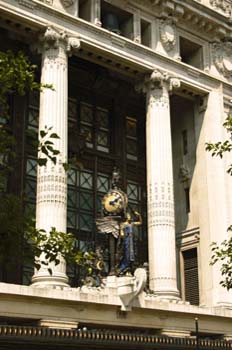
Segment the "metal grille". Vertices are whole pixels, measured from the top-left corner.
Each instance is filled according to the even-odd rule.
[[[199,305],[199,292],[198,271],[197,249],[197,248],[195,248],[184,251],[183,250],[184,268],[185,292],[185,299],[194,305]]]

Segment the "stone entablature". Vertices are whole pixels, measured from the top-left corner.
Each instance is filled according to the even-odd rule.
[[[225,27],[225,18],[221,19],[221,23],[219,25],[220,19],[215,20],[212,10],[217,12],[222,15],[226,16],[226,18],[230,18],[232,11],[232,5],[230,0],[202,0],[200,1],[194,0],[190,3],[186,4],[185,2],[181,3],[181,4],[175,0],[168,0],[164,1],[158,0],[153,1],[149,0],[136,0],[132,1],[124,0],[119,1],[117,0],[109,0],[111,4],[129,11],[132,9],[132,14],[134,9],[141,9],[141,12],[146,12],[149,7],[149,12],[158,18],[163,17],[167,17],[171,15],[180,21],[188,25],[191,25],[194,30],[209,33],[212,31],[216,33],[217,31],[221,35],[222,28]],[[69,9],[78,7],[79,0],[37,0],[49,5],[66,10],[70,13]],[[27,0],[18,0],[20,3],[27,2]],[[196,12],[196,4],[198,10]],[[99,7],[101,5],[97,2]],[[228,26],[228,31],[230,31]]]
[[[93,314],[95,323],[100,324],[105,324],[113,326],[119,323],[123,327],[140,327],[144,329],[149,328],[160,329],[162,334],[165,330],[172,329],[172,333],[195,332],[194,318],[198,315],[201,331],[207,333],[210,328],[211,333],[228,335],[231,334],[231,329],[232,311],[225,308],[211,308],[194,306],[182,301],[172,300],[168,301],[150,294],[143,292],[132,302],[132,310],[128,313],[122,312],[119,308],[121,305],[121,300],[114,288],[99,287],[65,288],[38,288],[30,286],[24,286],[0,283],[0,316],[3,317],[10,314],[14,318],[28,318],[36,320],[41,323],[41,320],[58,320],[68,324],[81,322],[84,323],[93,323]]]
[[[30,0],[37,8],[37,17],[34,17],[35,8],[28,8],[23,7],[23,11],[21,14],[22,25],[30,23],[31,28],[40,27],[45,32],[46,21],[55,24],[57,20],[62,29],[66,31],[68,35],[72,37],[78,35],[81,43],[81,51],[79,55],[84,58],[88,56],[89,51],[96,62],[99,60],[99,53],[102,53],[101,59],[101,63],[107,64],[113,68],[116,64],[119,71],[122,66],[122,71],[131,73],[135,78],[144,73],[148,72],[152,72],[154,68],[165,66],[166,70],[171,74],[175,75],[178,68],[178,75],[181,80],[189,86],[193,85],[198,94],[206,93],[218,85],[220,78],[215,76],[210,75],[194,67],[184,65],[180,62],[152,50],[136,43],[124,37],[120,37],[89,22],[65,14],[59,11],[53,11],[52,9],[48,12],[48,6],[44,6],[39,0]],[[9,7],[9,12],[12,16],[18,17],[19,12],[17,7]],[[0,5],[7,12],[8,6],[0,0]],[[42,17],[47,19],[41,22]],[[12,3],[13,0],[5,0]],[[102,37],[99,42],[99,35]],[[17,18],[17,23],[20,21]],[[108,60],[113,57],[113,60]]]
[[[217,348],[217,350],[231,349],[232,345],[229,341],[221,340],[197,340],[193,338],[189,339],[183,334],[181,334],[171,337],[164,336],[148,335],[140,331],[129,332],[125,330],[118,331],[113,329],[107,330],[86,329],[85,327],[78,329],[73,328],[53,327],[45,326],[41,327],[31,326],[10,326],[0,326],[0,343],[16,343],[20,341],[28,342],[29,341],[32,347],[36,344],[40,343],[40,347],[42,347],[44,342],[47,344],[51,344],[54,346],[63,344],[64,346],[71,344],[77,347],[84,345],[88,347],[99,345],[102,348],[109,347],[117,345],[120,349],[126,349],[132,345],[138,350],[143,350],[147,348],[147,344],[154,346],[164,346],[168,349],[178,350],[180,346],[190,350],[195,350],[198,344],[201,349],[210,350],[213,348]]]

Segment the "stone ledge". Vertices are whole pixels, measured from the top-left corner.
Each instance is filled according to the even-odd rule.
[[[56,299],[62,302],[90,303],[117,306],[121,306],[120,298],[113,293],[111,294],[108,288],[95,287],[73,288],[66,287],[62,288],[60,287],[54,288],[45,287],[41,288],[30,286],[17,285],[4,283],[0,283],[0,296],[2,295],[1,299],[4,300],[3,295],[7,295],[7,299],[14,297],[17,298],[28,298],[28,303],[31,297],[39,299],[43,298],[48,300],[51,299]],[[167,300],[142,292],[132,304],[132,308],[138,308],[144,310],[158,310],[192,314],[193,315],[200,315],[224,317],[232,318],[232,310],[229,305],[221,307],[204,307],[192,305],[183,301]]]

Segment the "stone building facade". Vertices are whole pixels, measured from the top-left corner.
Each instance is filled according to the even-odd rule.
[[[214,159],[205,150],[205,142],[222,140],[225,134],[222,124],[231,108],[232,78],[232,34],[231,29],[232,1],[191,0],[0,0],[0,49],[23,49],[40,67],[41,82],[53,85],[54,90],[45,89],[39,96],[15,97],[12,102],[12,116],[17,133],[22,140],[20,152],[22,160],[17,178],[20,183],[18,191],[26,191],[27,204],[35,207],[37,227],[48,231],[53,227],[62,232],[70,230],[77,234],[81,250],[101,241],[93,224],[100,210],[100,199],[108,190],[113,167],[118,165],[122,174],[122,187],[127,193],[130,207],[140,211],[145,223],[137,235],[137,256],[140,264],[148,262],[149,287],[136,294],[135,285],[142,277],[134,277],[130,301],[126,301],[118,289],[122,287],[116,277],[108,278],[106,284],[98,287],[78,286],[75,280],[81,272],[67,269],[65,260],[55,267],[51,276],[47,269],[41,269],[30,276],[30,267],[20,264],[17,271],[8,274],[0,285],[0,316],[6,324],[30,324],[36,327],[71,329],[82,327],[101,329],[125,329],[160,336],[190,338],[195,335],[195,316],[199,319],[200,334],[208,339],[231,339],[232,301],[231,294],[220,286],[220,267],[209,265],[211,253],[210,244],[214,241],[220,242],[228,238],[227,228],[232,221],[232,182],[226,171],[229,158]],[[61,137],[55,143],[60,152],[57,164],[48,163],[36,171],[36,152],[32,150],[25,137],[27,130],[43,130],[47,125]],[[71,159],[77,164],[67,173],[61,165]]]

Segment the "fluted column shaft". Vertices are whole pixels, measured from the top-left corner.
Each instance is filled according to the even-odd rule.
[[[68,122],[67,118],[68,94],[68,58],[67,53],[70,47],[70,43],[65,33],[49,27],[42,38],[42,63],[41,82],[44,84],[52,84],[53,89],[43,89],[40,96],[39,131],[52,127],[51,132],[58,135],[59,139],[51,139],[54,143],[54,148],[60,152],[56,159],[56,165],[48,158],[46,165],[38,167],[37,184],[36,217],[36,228],[45,230],[48,235],[52,227],[61,232],[66,232],[67,200],[67,176],[63,164],[67,162],[67,132]],[[38,271],[36,270],[32,279],[33,285],[67,285],[68,281],[66,274],[66,264],[63,258],[60,258],[60,264],[48,267],[52,269],[52,276],[49,272],[47,267],[43,267]]]
[[[146,138],[147,140],[147,179],[148,209],[148,225],[149,257],[150,289],[161,297],[168,298],[174,298],[178,297],[179,293],[177,289],[176,270],[176,255],[175,234],[174,211],[173,178],[172,151],[169,98],[169,91],[173,86],[178,87],[180,82],[175,78],[171,78],[167,75],[155,70],[146,82],[147,104]]]

